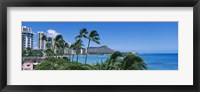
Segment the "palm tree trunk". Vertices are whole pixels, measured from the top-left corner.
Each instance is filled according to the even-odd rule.
[[[74,58],[74,53],[72,56],[72,61],[71,59],[72,63]]]
[[[69,62],[71,59],[71,54],[68,54]]]
[[[89,40],[87,50],[85,61],[85,65],[87,62],[88,50],[90,43],[90,38]]]
[[[70,49],[68,48],[66,56],[67,54],[68,56],[69,62],[71,59],[71,54],[67,53],[70,52],[68,50]]]
[[[78,63],[78,49],[76,49],[76,54],[77,56],[76,60]]]
[[[53,48],[53,54],[57,57],[56,53],[55,52],[55,44],[56,46],[55,42],[54,40],[53,46],[52,50]]]
[[[78,53],[77,56],[76,60],[78,63]]]

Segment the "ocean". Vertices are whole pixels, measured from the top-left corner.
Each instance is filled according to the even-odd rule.
[[[144,61],[147,65],[147,70],[178,70],[178,54],[172,53],[166,53],[162,54],[138,54],[138,56],[142,57]],[[109,54],[105,54],[103,55],[88,55],[88,58],[87,63],[90,64],[96,64],[97,62],[100,63],[105,61],[110,55]],[[85,55],[81,55],[83,56],[79,56],[79,61],[80,63],[84,63],[85,61]],[[74,60],[76,60],[76,57],[74,57]]]

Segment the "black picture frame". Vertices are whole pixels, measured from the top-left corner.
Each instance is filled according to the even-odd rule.
[[[200,76],[200,72],[199,74],[200,69],[199,56],[199,39],[200,39],[198,35],[200,35],[200,0],[3,0],[1,1],[0,2],[0,16],[1,14],[0,21],[0,75],[0,90],[3,92],[33,92],[37,91],[38,92],[62,92],[66,91],[71,92],[81,92],[91,91],[101,92],[99,91],[108,92],[162,92],[199,92],[200,86],[199,87],[200,79],[199,81]],[[193,63],[194,61],[193,68],[193,84],[195,85],[139,85],[117,85],[119,86],[113,85],[86,85],[88,86],[78,85],[77,86],[69,85],[64,86],[58,85],[54,85],[50,86],[46,85],[38,86],[40,85],[7,85],[7,30],[7,7],[70,7],[68,6],[73,7],[127,7],[193,7],[193,30],[194,28],[193,35],[193,47],[194,58]],[[174,75],[170,75],[168,76],[172,76]]]

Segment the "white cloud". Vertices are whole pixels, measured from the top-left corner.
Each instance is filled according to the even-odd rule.
[[[54,30],[50,29],[48,30],[47,31],[47,36],[50,37],[55,38],[59,33]]]

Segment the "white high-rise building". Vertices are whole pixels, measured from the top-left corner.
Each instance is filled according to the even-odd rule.
[[[44,32],[38,32],[38,49],[42,49],[42,50],[46,49],[46,42],[43,38],[42,40],[43,36],[45,36]]]
[[[22,26],[22,48],[24,49],[29,48],[33,48],[33,40],[34,32],[33,34],[32,29],[25,26]]]

